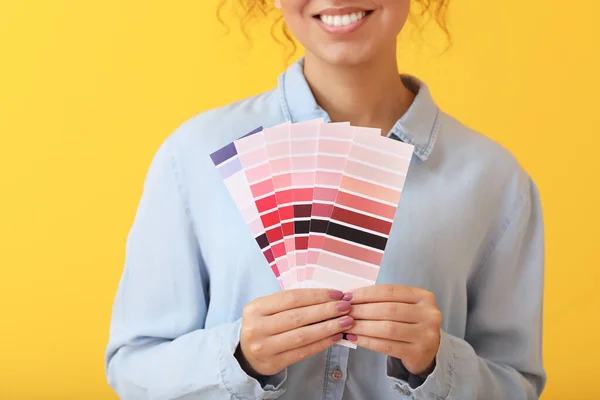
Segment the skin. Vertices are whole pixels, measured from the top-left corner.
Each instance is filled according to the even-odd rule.
[[[400,359],[408,371],[416,375],[428,374],[433,370],[440,340],[440,334],[442,315],[436,304],[435,295],[428,291],[418,288],[400,285],[377,285],[358,289],[353,293],[352,306],[350,315],[355,321],[352,327],[348,329],[347,339],[356,342],[359,346]]]
[[[354,319],[347,315],[351,307],[350,302],[342,300],[344,295],[342,292],[323,289],[297,289],[280,292],[254,300],[245,307],[243,313],[239,348],[242,367],[252,375],[270,376],[279,372],[288,366],[329,348],[342,338],[342,333],[354,324]]]
[[[348,333],[347,338],[362,347],[399,359],[408,371],[416,375],[428,374],[433,370],[440,339],[441,313],[438,308],[433,294],[423,289],[399,285],[375,285],[356,290],[352,293],[331,292],[325,289],[301,289],[279,292],[253,301],[244,309],[240,342],[236,355],[243,368],[251,375],[273,375],[290,365],[325,350],[341,338],[342,331]],[[396,40],[406,21],[411,0],[275,0],[275,6],[280,9],[290,30],[306,49],[304,74],[318,103],[329,115],[333,121],[350,121],[352,125],[378,127],[386,134],[411,105],[414,95],[401,83],[397,67]],[[316,16],[323,14],[346,14],[355,11],[369,11],[369,15],[356,26],[342,29],[328,28]]]
[[[275,0],[275,7],[280,9],[289,28],[306,50],[304,74],[319,105],[326,110],[333,121],[350,121],[352,125],[376,127],[381,128],[384,134],[388,132],[399,118],[408,109],[414,98],[413,94],[405,88],[398,77],[396,43],[398,35],[405,25],[410,7],[410,0]],[[336,14],[336,9],[344,13],[344,9],[349,11],[372,10],[359,28],[348,34],[332,34],[326,31],[318,19],[313,17],[317,14]]]

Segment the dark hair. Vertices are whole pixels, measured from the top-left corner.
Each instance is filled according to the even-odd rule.
[[[240,11],[238,7],[241,7],[240,28],[248,41],[249,37],[247,30],[247,23],[257,17],[269,17],[273,19],[273,23],[271,27],[271,36],[288,51],[290,57],[295,54],[297,47],[292,35],[284,21],[283,16],[273,5],[272,0],[220,0],[217,12],[217,17],[223,26],[228,28],[222,17],[222,12],[228,3],[233,2],[236,11]],[[410,0],[419,5],[420,9],[417,16],[422,17],[428,15],[434,19],[439,27],[450,42],[450,33],[447,25],[446,14],[450,0]],[[283,40],[278,37],[277,32],[279,31],[283,36]]]

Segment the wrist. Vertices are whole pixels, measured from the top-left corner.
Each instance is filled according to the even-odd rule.
[[[255,379],[263,389],[271,390],[280,387],[287,378],[287,373],[286,369],[272,375],[264,375],[254,369],[243,353],[240,345],[238,345],[234,353],[234,355],[244,373],[251,378]]]
[[[436,363],[434,357],[434,359],[430,365],[430,366],[426,368],[426,369],[419,373],[413,374],[419,377],[420,379],[425,380],[435,369]]]
[[[425,378],[431,374],[434,371],[436,363],[435,358],[425,367],[421,367],[419,368],[413,365],[407,365],[403,360],[399,360],[408,373],[414,376],[421,377],[425,377]]]
[[[248,375],[258,380],[263,376],[254,369],[248,361],[244,355],[240,345],[238,344],[235,351],[234,356],[238,362],[243,371]]]

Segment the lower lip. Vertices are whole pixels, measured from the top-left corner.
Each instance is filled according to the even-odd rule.
[[[340,35],[349,34],[355,31],[361,27],[370,16],[373,13],[369,13],[359,20],[348,25],[342,26],[334,26],[325,24],[320,18],[316,18],[318,23],[327,33],[336,35]]]

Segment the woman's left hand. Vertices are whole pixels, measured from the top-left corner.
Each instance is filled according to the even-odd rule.
[[[355,320],[354,326],[348,332],[347,338],[362,347],[400,359],[405,368],[414,375],[421,375],[430,373],[435,366],[435,357],[439,346],[442,317],[441,311],[437,308],[434,294],[422,289],[399,285],[376,285],[358,289],[352,292],[352,308],[350,314]]]

